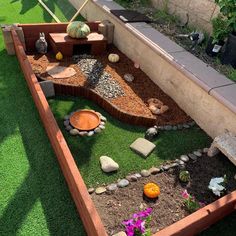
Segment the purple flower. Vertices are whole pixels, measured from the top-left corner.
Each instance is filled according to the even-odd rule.
[[[124,221],[121,223],[127,226],[132,225],[133,225],[134,222],[133,219],[129,219],[129,220]]]

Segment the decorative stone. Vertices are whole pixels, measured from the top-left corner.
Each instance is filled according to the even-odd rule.
[[[147,170],[142,170],[141,172],[141,176],[146,177],[150,176],[152,174]]]
[[[106,192],[106,188],[104,187],[98,187],[97,189],[96,187],[95,193],[99,195],[105,192]]]
[[[68,131],[70,131],[72,128],[73,130],[73,127],[69,125],[64,128]]]
[[[76,74],[76,72],[73,68],[69,67],[57,66],[49,66],[46,68],[46,72],[51,76],[56,79],[61,79],[71,77]]]
[[[234,178],[236,181],[236,175],[235,173]]]
[[[106,117],[105,117],[101,115],[100,118],[102,121],[106,122],[107,121]]]
[[[98,127],[93,131],[96,133],[100,133],[102,130]]]
[[[172,126],[170,125],[166,125],[165,127],[164,125],[164,130],[168,131],[172,130]]]
[[[198,160],[197,159],[197,156],[191,153],[187,155],[191,158],[189,159],[192,159],[194,161]]]
[[[184,163],[183,165],[179,165],[179,169],[181,170],[185,170],[186,167]]]
[[[99,128],[103,130],[105,129],[105,126],[103,125],[99,125]]]
[[[183,129],[183,125],[182,124],[178,124],[177,127],[179,130]]]
[[[166,165],[162,167],[164,168],[163,169],[166,171],[170,169],[172,167],[170,165]]]
[[[124,80],[126,80],[128,82],[132,82],[134,80],[134,76],[132,74],[128,74],[128,73],[124,75]]]
[[[134,174],[138,179],[142,177],[141,174],[137,173],[135,174]]]
[[[39,83],[44,94],[46,98],[50,97],[54,97],[55,96],[55,92],[54,85],[53,81],[48,80],[46,81],[40,81]]]
[[[126,179],[122,179],[118,182],[117,186],[121,188],[125,187],[129,185],[129,181]]]
[[[70,116],[69,115],[65,115],[67,116],[64,116],[64,120],[69,120]]]
[[[107,186],[107,190],[110,192],[115,192],[118,188],[117,184],[113,183],[114,184],[111,184]]]
[[[65,127],[66,126],[70,125],[70,124],[69,120],[65,120],[63,123]]]
[[[119,165],[111,158],[107,156],[101,156],[100,158],[100,162],[102,170],[107,173],[114,171],[117,171],[119,169]]]
[[[145,134],[145,138],[148,140],[152,140],[154,137],[158,135],[158,130],[157,126],[153,126],[155,127],[152,127],[148,129],[147,130]]]
[[[127,234],[125,232],[121,231],[117,233],[111,236],[127,236]]]
[[[162,131],[163,129],[164,131],[164,126],[158,126],[158,128],[157,126],[158,130]]]
[[[91,194],[96,190],[93,188],[89,188],[88,191],[89,194]]]
[[[87,135],[88,137],[89,135],[89,137],[94,135],[94,131],[89,131]]]
[[[207,153],[209,149],[210,148],[205,148],[201,151],[203,151],[203,153]]]
[[[182,160],[177,159],[176,161],[177,161],[179,165],[185,165],[185,162]]]
[[[191,127],[187,124],[183,124],[183,128],[187,129]]]
[[[189,157],[186,155],[182,155],[180,156],[180,160],[182,160],[184,162],[188,162],[189,161]]]
[[[127,180],[131,182],[136,182],[138,178],[134,175],[130,175],[126,177]]]
[[[74,136],[79,135],[79,131],[76,129],[72,129],[68,132],[70,132],[70,134]]]
[[[150,174],[155,175],[161,171],[159,168],[153,167],[149,169]]]
[[[80,134],[78,135],[83,136],[87,136],[88,132],[86,131],[82,131],[78,133]]]
[[[105,126],[105,122],[101,121],[103,122],[100,122],[100,126],[101,125]]]
[[[197,123],[194,121],[192,121],[188,123],[189,126],[193,126]]]
[[[202,155],[202,153],[198,151],[195,151],[192,153],[198,157],[201,157]]]
[[[175,162],[169,165],[171,166],[169,167],[173,168],[179,166],[179,164]]]

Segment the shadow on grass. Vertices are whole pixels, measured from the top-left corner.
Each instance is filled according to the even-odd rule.
[[[3,142],[11,136],[17,134],[22,141],[28,162],[29,168],[28,173],[23,181],[16,191],[12,193],[12,197],[2,212],[0,223],[1,235],[15,235],[27,221],[30,221],[29,216],[33,214],[31,221],[36,221],[33,219],[38,219],[40,225],[45,217],[47,227],[43,229],[51,235],[85,235],[82,224],[78,217],[77,212],[72,200],[63,176],[58,165],[58,163],[41,122],[22,74],[17,61],[16,57],[7,56],[5,50],[0,52],[0,105],[1,109],[0,116],[0,144],[4,145]],[[43,213],[37,208],[35,210],[35,205],[38,200],[43,209]],[[15,161],[15,165],[21,166],[20,160],[25,156],[20,156]],[[8,188],[14,190],[14,186],[11,186],[11,182],[8,182]],[[8,165],[7,159],[3,159],[2,164]],[[35,229],[31,228],[31,235],[39,234],[39,232],[32,233]],[[17,142],[13,148],[17,148],[22,144]],[[11,171],[5,176],[11,176]],[[26,167],[22,166],[23,170]],[[39,213],[43,214],[42,217]]]

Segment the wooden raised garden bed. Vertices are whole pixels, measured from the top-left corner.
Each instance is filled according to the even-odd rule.
[[[89,194],[71,153],[63,136],[58,126],[36,77],[22,45],[14,29],[11,31],[16,53],[16,54],[30,90],[44,126],[57,157],[70,191],[86,230],[87,234],[93,236],[106,236],[107,234],[99,215]],[[194,235],[205,229],[225,216],[235,210],[236,202],[236,191],[231,193],[202,208],[194,213],[171,225],[156,233],[155,236],[175,235],[184,236],[188,235],[189,236]],[[60,32],[65,32],[66,24],[41,24],[39,25],[22,25],[25,36],[27,50],[33,51],[34,44],[38,37],[38,32],[45,32],[47,38],[49,33]],[[91,27],[97,28],[97,23],[92,23]],[[70,88],[72,92],[75,89]]]

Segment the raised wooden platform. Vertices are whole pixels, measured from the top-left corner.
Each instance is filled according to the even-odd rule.
[[[89,34],[86,38],[78,39],[71,38],[67,33],[49,33],[49,40],[55,54],[60,51],[64,56],[72,56],[73,54],[74,46],[77,45],[91,45],[91,54],[96,55],[102,54],[106,49],[107,43],[107,39],[101,34],[94,32]]]

